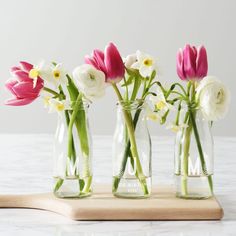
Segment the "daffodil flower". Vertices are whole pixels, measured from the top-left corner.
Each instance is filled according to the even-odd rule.
[[[156,61],[155,61],[153,57],[140,51],[136,51],[137,61],[132,64],[131,68],[136,69],[138,69],[140,74],[144,77],[150,77],[153,71],[157,69]]]
[[[66,74],[67,74],[63,67],[61,63],[54,65],[46,68],[45,72],[45,77],[44,79],[50,83],[55,84],[53,85],[57,88],[60,85],[66,84],[67,83],[67,79]]]
[[[46,100],[47,104],[48,102],[49,112],[50,113],[58,112],[59,114],[64,111],[66,110],[70,110],[72,109],[70,105],[70,102],[66,100],[60,100],[52,98],[52,99],[47,100],[47,97]]]
[[[29,79],[30,77],[33,81],[33,87],[35,87],[37,83],[37,81],[39,77],[43,78],[44,77],[43,74],[44,76],[45,67],[45,63],[46,62],[42,61],[38,64],[32,66],[34,67],[29,71]]]
[[[162,91],[158,91],[156,96],[153,95],[149,97],[150,100],[153,105],[155,110],[158,112],[162,113],[163,114],[169,110],[172,110],[173,109],[173,105],[172,105],[166,101],[164,94],[163,95]]]

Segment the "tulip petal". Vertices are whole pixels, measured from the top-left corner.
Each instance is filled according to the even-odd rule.
[[[118,78],[123,78],[124,76],[125,70],[123,62],[119,52],[116,47],[113,43],[111,43],[106,47],[105,52],[105,58],[104,60],[106,68],[107,74],[107,78],[108,76],[109,80],[115,80]]]
[[[15,93],[13,89],[12,89],[18,82],[18,81],[14,79],[10,79],[6,81],[5,86],[14,96],[15,94]]]
[[[208,69],[207,53],[205,48],[206,47],[202,46],[198,48],[198,50],[196,62],[196,77],[201,79],[207,75]]]
[[[11,72],[14,74],[15,71],[17,71],[21,70],[20,67],[17,67],[15,66],[11,68]]]
[[[106,74],[106,67],[104,63],[104,53],[100,50],[96,49],[95,51],[94,49],[93,56],[93,57],[97,64],[98,68]]]
[[[18,98],[33,97],[37,97],[39,93],[39,89],[33,88],[33,83],[24,82],[20,82],[22,83],[19,83],[12,87],[12,91],[13,90],[17,97]]]
[[[5,105],[17,106],[21,106],[29,104],[33,102],[36,98],[22,98],[24,99],[12,98],[14,99],[10,99],[5,102]]]
[[[191,79],[196,77],[196,55],[194,51],[194,49],[192,49],[190,45],[186,45],[183,51],[184,68],[185,74],[187,78]]]
[[[29,63],[24,61],[20,61],[20,65],[23,70],[27,72],[29,72],[32,68],[33,70],[33,65]]]
[[[93,66],[97,69],[99,70],[99,68],[94,58],[92,58],[89,56],[85,56],[85,60],[84,58],[85,63]]]
[[[184,70],[183,56],[183,52],[182,49],[179,49],[178,54],[177,52],[176,65],[177,73],[181,80],[186,80],[186,78]]]
[[[24,82],[24,81],[29,82],[27,81],[32,81],[31,77],[30,79],[27,72],[20,70],[19,71],[15,71],[13,72],[15,76],[16,76],[18,80]]]

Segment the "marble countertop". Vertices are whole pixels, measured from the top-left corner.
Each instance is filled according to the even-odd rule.
[[[64,217],[51,212],[27,209],[0,209],[0,235],[7,236],[11,235],[24,236],[102,236],[152,236],[156,235],[181,236],[222,236],[227,235],[232,236],[236,236],[236,160],[235,156],[236,150],[236,138],[231,137],[215,137],[215,176],[214,180],[215,188],[215,193],[217,197],[224,209],[225,215],[222,221],[125,221],[73,221]],[[25,135],[0,134],[0,194],[15,193],[19,194],[24,193],[34,193],[47,192],[51,191],[52,160],[51,155],[53,136],[45,134]],[[173,153],[174,137],[153,137],[153,184],[172,184],[173,178]],[[111,137],[107,136],[94,136],[94,173],[96,182],[103,183],[111,183]]]

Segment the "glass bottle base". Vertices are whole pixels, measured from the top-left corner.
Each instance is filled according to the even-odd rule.
[[[59,198],[82,198],[90,196],[92,194],[92,190],[91,186],[92,176],[81,179],[79,179],[75,177],[69,178],[65,178],[63,179],[59,177],[54,177],[54,195]]]
[[[143,179],[142,183],[136,178],[120,178],[116,176],[114,177],[113,178],[113,190],[112,192],[115,197],[124,198],[135,198],[133,199],[142,198],[146,198],[150,197],[151,191],[151,177],[147,177]],[[117,188],[116,186],[117,184]]]
[[[189,199],[206,199],[212,197],[213,195],[211,188],[212,182],[212,175],[206,176],[191,176],[175,175],[176,191],[176,197],[180,198]]]

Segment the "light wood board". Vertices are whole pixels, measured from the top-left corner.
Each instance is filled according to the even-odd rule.
[[[111,193],[111,187],[98,186],[91,197],[80,199],[58,199],[51,193],[24,195],[0,195],[0,208],[25,208],[40,209],[54,212],[65,216],[74,220],[220,220],[223,216],[223,210],[215,197],[204,200],[189,200],[179,199],[175,197],[173,189],[169,187],[157,187],[153,188],[153,192],[151,197],[147,199],[129,199],[115,198]]]

